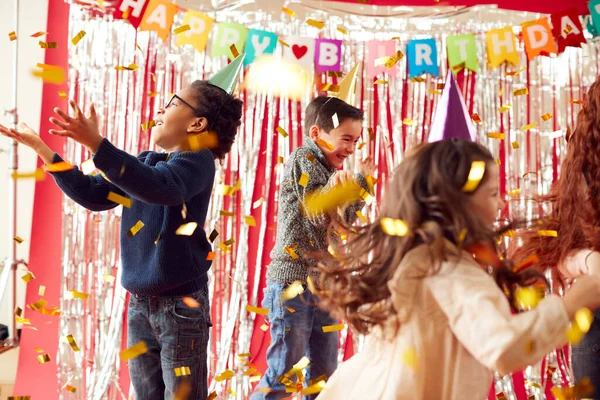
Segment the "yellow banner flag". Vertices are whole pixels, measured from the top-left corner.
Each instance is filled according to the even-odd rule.
[[[519,65],[519,53],[518,55],[514,34],[511,27],[497,29],[486,32],[486,42],[488,58],[492,68],[495,68],[505,62],[509,62],[515,65]]]

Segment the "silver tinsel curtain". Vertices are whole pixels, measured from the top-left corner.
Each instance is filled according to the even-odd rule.
[[[529,63],[521,46],[521,66],[488,69],[485,63],[485,30],[523,23],[523,15],[484,8],[476,10],[463,10],[442,18],[424,16],[383,18],[346,15],[324,16],[317,10],[307,12],[307,16],[328,22],[321,31],[281,13],[230,11],[206,12],[218,22],[231,21],[280,34],[343,39],[343,71],[347,71],[357,62],[366,60],[366,41],[398,39],[398,48],[404,50],[409,39],[433,36],[437,42],[442,74],[446,71],[445,39],[450,34],[475,33],[480,61],[480,73],[465,72],[458,78],[470,112],[478,114],[483,122],[477,125],[479,138],[500,160],[503,192],[510,200],[505,217],[532,218],[537,210],[525,194],[548,191],[565,149],[564,133],[572,125],[579,106],[568,101],[581,98],[598,73],[598,43],[592,42],[579,49],[569,49],[558,57],[539,57]],[[220,233],[214,244],[217,253],[209,281],[214,325],[208,359],[212,376],[231,368],[237,375],[229,381],[210,384],[221,398],[246,398],[253,380],[254,364],[260,364],[268,341],[260,327],[264,321],[245,310],[246,305],[260,304],[264,274],[275,232],[276,198],[281,176],[281,162],[302,140],[302,109],[317,92],[315,86],[308,88],[302,102],[274,98],[266,93],[240,93],[246,107],[243,122],[231,154],[217,172],[216,185],[239,186],[232,197],[219,188],[215,189],[205,229],[208,235],[214,228]],[[202,79],[223,67],[227,60],[212,58],[205,53],[199,53],[190,47],[175,47],[173,37],[164,44],[153,32],[137,32],[127,23],[73,4],[69,23],[71,38],[84,29],[87,37],[70,50],[69,93],[81,106],[93,101],[101,120],[103,134],[117,146],[133,154],[152,147],[149,132],[140,128],[172,94],[196,79]],[[74,354],[67,343],[59,347],[59,382],[79,388],[69,398],[88,399],[120,399],[128,389],[118,381],[122,364],[117,353],[122,349],[126,293],[119,283],[119,235],[120,209],[100,214],[91,213],[64,198],[64,246],[60,336],[72,334],[82,350]],[[392,170],[401,161],[405,151],[425,139],[438,96],[432,90],[443,80],[428,76],[421,82],[407,79],[406,62],[400,60],[396,77],[384,77],[390,84],[376,86],[363,69],[357,85],[358,105],[366,112],[363,139],[368,144],[356,153],[374,154],[378,165],[378,199]],[[64,158],[78,164],[91,157],[82,147],[69,140]],[[527,369],[524,380],[542,386],[545,373],[541,365]],[[498,377],[497,389],[515,399],[512,379]],[[66,298],[67,289],[90,294],[86,301]],[[558,385],[567,383],[565,369],[558,368],[552,377]],[[347,354],[349,332],[342,331],[341,357]],[[527,393],[543,400],[542,390],[529,384]],[[285,141],[275,133],[278,125],[284,127],[290,135]],[[316,78],[321,83],[336,83],[336,77],[325,75]],[[513,96],[513,90],[526,87],[530,91],[528,96]],[[505,132],[505,140],[488,138],[488,132]],[[337,23],[349,28],[350,35],[343,35],[335,29]],[[255,228],[243,222],[246,215],[256,216]],[[114,67],[136,64],[137,70],[119,71]],[[538,126],[524,133],[519,128],[536,121]],[[562,356],[554,354],[549,359],[554,366]],[[548,112],[554,116],[547,122],[539,118]],[[221,209],[233,212],[233,217],[221,216]],[[418,122],[414,126],[403,124],[404,118]],[[175,26],[180,25],[184,13],[177,14]],[[500,113],[499,107],[510,104],[510,110]],[[373,215],[377,205],[372,205],[366,214]],[[229,239],[235,239],[232,245],[223,244]],[[250,358],[237,355],[250,352]]]

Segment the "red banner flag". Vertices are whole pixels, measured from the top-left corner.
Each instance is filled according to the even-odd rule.
[[[581,47],[581,43],[586,43],[586,40],[584,36],[582,25],[578,16],[578,12],[574,7],[565,11],[559,13],[551,14],[550,18],[553,27],[552,30],[553,34],[556,39],[558,46],[558,52],[559,54],[563,52],[567,46],[576,47]]]
[[[112,16],[116,19],[127,19],[136,30],[139,26],[145,13],[147,7],[149,3],[149,0],[119,0]]]

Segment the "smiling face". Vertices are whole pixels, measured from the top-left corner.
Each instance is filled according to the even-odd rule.
[[[354,153],[358,141],[362,130],[362,120],[344,119],[336,128],[328,132],[314,124],[310,129],[309,134],[311,139],[316,143],[322,151],[329,165],[337,169],[342,168],[345,159]],[[326,145],[319,143],[319,138],[333,147],[331,151]]]
[[[156,125],[152,130],[152,139],[155,144],[168,152],[179,150],[181,143],[185,141],[188,134],[200,133],[207,129],[208,123],[206,118],[196,116],[194,108],[198,107],[194,100],[190,89],[186,88],[176,93],[166,106],[160,108],[155,118]]]

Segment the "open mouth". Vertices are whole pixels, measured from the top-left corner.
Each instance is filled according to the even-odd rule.
[[[155,122],[155,126],[162,126],[164,124],[163,121],[162,121],[158,119],[156,119]]]

